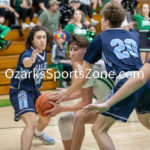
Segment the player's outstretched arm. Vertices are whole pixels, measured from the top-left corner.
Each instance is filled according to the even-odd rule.
[[[62,106],[59,104],[53,102],[49,102],[53,105],[54,105],[54,108],[44,113],[50,114],[49,116],[51,117],[56,115],[61,112],[74,111],[76,111],[89,104],[92,103],[93,89],[93,87],[88,87],[90,88],[86,88],[82,90],[82,94],[81,97],[82,95],[82,100],[77,103],[73,105],[66,106]]]
[[[55,100],[59,100],[62,101],[68,97],[68,96],[72,94],[83,86],[87,80],[87,77],[86,79],[88,72],[89,74],[89,71],[92,67],[94,65],[87,63],[89,62],[85,62],[83,66],[82,72],[82,76],[81,74],[76,76],[76,79],[75,80],[69,88],[65,91],[61,91],[54,95]]]
[[[33,50],[31,57],[27,57],[23,59],[23,64],[25,68],[30,68],[35,61],[37,56],[38,50]]]
[[[134,92],[139,88],[143,86],[150,77],[150,72],[149,67],[150,69],[150,64],[148,63],[147,63],[139,70],[139,74],[143,73],[142,75],[138,76],[137,76],[134,78],[129,79],[113,96],[107,101],[104,103],[96,105],[92,105],[92,104],[85,107],[84,108],[85,111],[92,110],[92,111],[95,110],[93,111],[99,110],[97,111],[103,112],[107,110],[108,108],[117,103]]]
[[[62,101],[59,100],[55,102],[58,103],[65,101],[70,101],[81,97],[82,95],[82,89],[79,89],[72,94],[67,97],[65,98],[67,99],[63,99]],[[54,92],[56,93],[61,91],[61,92],[65,91],[64,92],[68,89],[62,88],[57,88],[58,91]],[[52,94],[52,96],[53,96],[53,95]]]

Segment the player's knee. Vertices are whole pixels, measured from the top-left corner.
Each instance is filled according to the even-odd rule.
[[[36,120],[29,120],[31,121],[27,121],[26,124],[27,127],[33,129],[31,130],[35,130],[37,123],[36,125]]]
[[[91,129],[94,136],[95,134],[96,136],[96,134],[98,130],[95,126],[94,124]]]
[[[99,125],[95,124],[91,127],[93,128],[91,129],[93,134],[96,135],[98,134],[99,135],[106,132],[103,127],[102,129]]]
[[[69,120],[67,116],[62,116],[59,118],[59,122],[57,123],[59,123],[59,127],[64,127],[65,129],[68,125],[68,122]]]
[[[39,121],[44,125],[48,125],[50,121],[50,117],[45,117],[39,116]]]
[[[77,111],[75,114],[74,119],[75,123],[81,123],[79,124],[84,123],[85,119],[84,121],[84,116],[82,112],[81,111]]]
[[[34,130],[36,126],[36,115],[33,113],[25,113],[27,114],[23,114],[21,117],[24,122],[27,128],[28,127],[29,127],[33,129]]]
[[[73,122],[73,116],[67,115],[63,116],[61,116],[58,123],[59,127],[59,129],[61,136],[63,140],[70,140],[72,138],[72,134]]]

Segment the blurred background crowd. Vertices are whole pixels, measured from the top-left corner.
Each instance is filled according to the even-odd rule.
[[[22,30],[26,29],[30,30],[33,26],[37,25],[44,26],[48,32],[52,34],[54,38],[53,43],[50,47],[51,51],[51,60],[53,64],[61,64],[63,69],[63,70],[70,71],[72,70],[71,63],[67,54],[68,51],[67,44],[72,34],[80,34],[85,36],[89,39],[90,43],[96,35],[101,32],[100,25],[101,13],[103,6],[111,0],[0,0],[0,49],[7,49],[11,44],[11,40],[5,40],[5,36],[12,30],[17,29],[21,36]],[[137,4],[143,0],[115,0],[123,6],[126,16],[126,17],[121,27],[132,32],[137,35],[140,39],[141,43],[141,56],[144,64],[150,56],[148,52],[150,51],[150,4],[150,0],[145,1],[141,6]],[[66,79],[68,85],[69,83],[68,79]]]

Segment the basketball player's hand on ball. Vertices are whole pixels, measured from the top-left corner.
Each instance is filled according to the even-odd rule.
[[[109,109],[109,105],[105,102],[106,103],[96,104],[90,104],[84,107],[83,106],[83,111],[87,112],[90,111],[95,111],[96,113],[101,112],[99,113],[107,111]]]
[[[53,117],[57,115],[57,114],[61,112],[61,106],[60,105],[55,103],[56,102],[50,101],[48,102],[54,106],[52,109],[51,109],[47,111],[45,111],[45,114],[48,114],[49,117]]]
[[[67,89],[58,89],[58,91],[54,93],[52,94],[54,95],[51,95],[53,99],[54,99],[57,104],[61,102],[66,100],[67,98],[67,94],[66,96]]]
[[[34,49],[36,50],[33,50],[31,57],[30,57],[33,64],[36,60],[38,51],[39,50]]]

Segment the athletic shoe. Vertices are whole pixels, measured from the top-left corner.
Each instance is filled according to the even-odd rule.
[[[32,29],[35,25],[32,21],[30,24],[30,29]]]
[[[93,15],[97,15],[97,13],[95,12],[93,12]]]
[[[29,25],[25,23],[22,23],[21,25],[23,29],[29,28]]]
[[[91,22],[94,26],[95,25],[99,23],[100,22],[96,20],[95,21],[92,17]]]
[[[41,134],[43,135],[37,136],[34,132],[34,138],[36,139],[40,139],[38,140],[42,141],[43,144],[48,145],[54,145],[55,144],[55,140],[44,133]]]

